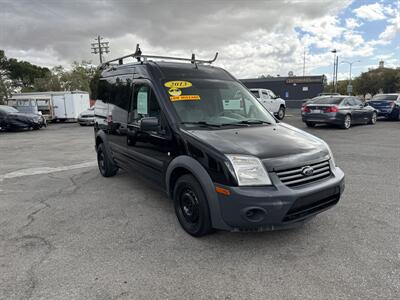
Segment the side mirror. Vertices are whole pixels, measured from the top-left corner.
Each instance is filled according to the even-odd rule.
[[[140,130],[143,131],[155,131],[159,130],[159,119],[156,117],[145,117],[147,118],[142,118],[140,124]]]
[[[363,104],[365,107],[369,106],[369,103],[368,102],[364,102]]]

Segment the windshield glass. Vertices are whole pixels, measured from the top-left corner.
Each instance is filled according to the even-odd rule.
[[[269,95],[273,98],[277,98],[277,97],[274,93],[274,91],[273,93],[270,89],[269,91]]]
[[[312,99],[307,103],[310,104],[338,104],[345,98],[343,97],[334,97],[324,96],[322,97],[317,97]]]
[[[275,123],[275,119],[254,97],[250,92],[239,83],[234,81],[191,79],[190,81],[168,80],[164,83],[164,87],[179,117],[181,123],[191,126],[200,125],[223,126],[228,125],[271,124]]]
[[[12,107],[8,106],[0,106],[0,110],[4,112],[13,113],[19,112],[18,111],[18,110]]]
[[[397,100],[398,95],[376,95],[371,99],[374,101],[379,100],[377,101],[382,100],[386,100],[393,101]]]

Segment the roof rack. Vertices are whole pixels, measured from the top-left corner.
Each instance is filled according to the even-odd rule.
[[[142,55],[142,52],[139,46],[139,44],[136,45],[136,50],[134,53],[110,60],[101,64],[100,68],[110,65],[110,63],[118,61],[118,65],[123,65],[123,60],[127,58],[136,58],[138,62],[142,62],[141,58],[143,61],[147,61],[147,59],[152,58],[181,61],[188,61],[192,63],[193,64],[211,64],[216,60],[218,56],[218,52],[217,51],[213,59],[209,60],[199,60],[195,58],[195,53],[194,55],[193,53],[191,58],[175,57],[164,56],[148,55]]]

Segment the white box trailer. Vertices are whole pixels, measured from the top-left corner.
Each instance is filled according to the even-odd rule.
[[[12,95],[11,99],[15,100],[22,99],[32,99],[36,100],[38,106],[38,110],[42,112],[42,113],[48,121],[76,121],[80,113],[90,108],[89,94],[87,92],[79,91],[72,91],[70,92],[67,91],[63,92],[42,92],[20,93]]]

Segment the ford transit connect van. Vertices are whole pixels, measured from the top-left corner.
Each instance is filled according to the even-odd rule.
[[[144,56],[136,52],[130,56],[138,59],[136,63],[122,64],[125,57],[114,60],[119,62],[115,65],[110,62],[105,64],[98,83],[97,101],[95,111],[95,143],[99,169],[102,175],[107,177],[116,175],[119,168],[131,170],[135,176],[142,176],[151,180],[155,186],[161,187],[172,201],[180,224],[187,233],[197,237],[205,235],[216,229],[232,231],[259,231],[293,227],[302,224],[317,214],[330,208],[337,203],[344,189],[344,174],[336,165],[329,146],[322,140],[303,131],[275,119],[240,82],[223,69],[205,64],[211,62],[189,59],[186,64],[182,58],[161,58],[168,61],[150,61],[159,57]]]

